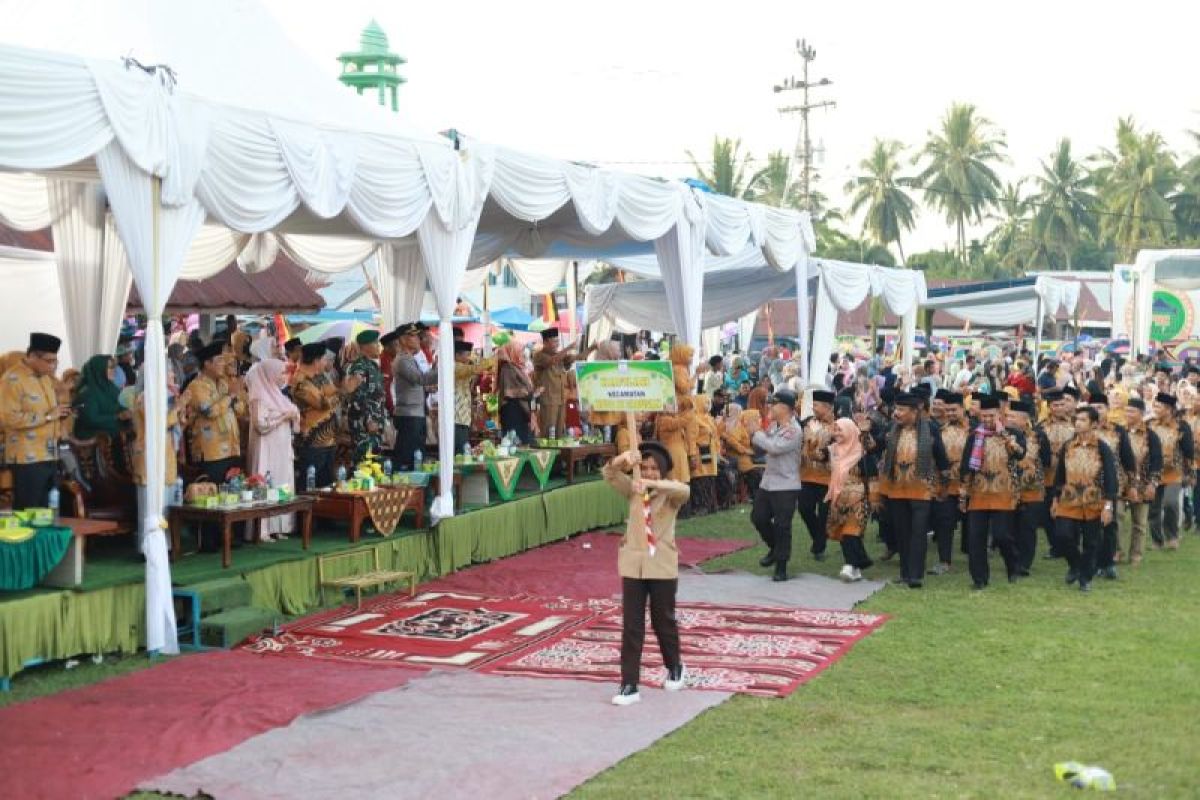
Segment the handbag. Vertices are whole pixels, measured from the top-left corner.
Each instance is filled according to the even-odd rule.
[[[218,495],[218,488],[216,484],[206,479],[200,479],[187,486],[184,495],[184,499],[185,503],[192,504],[201,498],[208,497],[212,497]]]

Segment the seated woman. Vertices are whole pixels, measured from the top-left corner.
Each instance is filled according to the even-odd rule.
[[[82,368],[75,396],[75,406],[77,410],[74,433],[77,439],[89,439],[101,434],[106,434],[116,440],[121,428],[121,421],[132,418],[130,412],[121,408],[119,400],[120,391],[114,380],[117,368],[115,360],[110,355],[96,355],[89,359]]]
[[[639,451],[630,450],[616,457],[602,468],[604,479],[629,502],[628,521],[618,556],[618,571],[622,578],[623,625],[621,651],[622,685],[611,703],[623,706],[641,701],[638,689],[645,632],[646,603],[649,599],[651,621],[666,667],[664,690],[677,691],[684,687],[685,668],[681,660],[678,627],[675,614],[675,602],[678,579],[678,554],[674,534],[675,521],[679,510],[690,498],[689,486],[677,481],[662,479],[672,470],[671,455],[664,446],[656,442],[642,442]],[[635,480],[629,473],[640,464],[640,476]]]

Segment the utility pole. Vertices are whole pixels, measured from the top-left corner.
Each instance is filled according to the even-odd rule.
[[[836,107],[835,101],[810,102],[809,89],[830,86],[833,82],[826,77],[811,83],[809,79],[809,65],[816,57],[816,51],[803,39],[796,41],[796,50],[802,61],[802,75],[800,81],[791,76],[773,87],[775,93],[798,90],[802,92],[800,104],[778,108],[781,114],[800,114],[801,123],[791,164],[798,161],[801,166],[800,178],[803,210],[813,211],[812,195],[813,157],[809,123],[809,112],[816,108]],[[793,168],[789,163],[788,176],[782,200],[785,204],[793,184]]]

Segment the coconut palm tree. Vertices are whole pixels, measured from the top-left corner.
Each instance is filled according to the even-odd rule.
[[[1191,243],[1200,236],[1200,153],[1198,152],[1180,167],[1180,188],[1169,199],[1174,215],[1179,237]],[[1188,133],[1193,142],[1193,146],[1200,150],[1200,131],[1189,131]]]
[[[870,156],[859,163],[862,175],[847,182],[844,191],[851,196],[850,214],[856,214],[864,210],[863,231],[885,247],[894,242],[899,250],[901,264],[905,257],[900,236],[913,228],[916,206],[906,189],[916,186],[916,182],[911,178],[898,175],[900,167],[898,157],[904,149],[900,142],[875,139]]]
[[[1127,261],[1134,257],[1138,249],[1148,246],[1162,246],[1170,241],[1176,230],[1172,207],[1168,200],[1179,183],[1179,170],[1161,135],[1155,132],[1140,133],[1131,116],[1118,121],[1116,149],[1104,149],[1094,160],[1097,165],[1093,173],[1101,200],[1104,214],[1101,224],[1101,234],[1116,245],[1119,257]]]
[[[1030,250],[1030,203],[1028,198],[1024,196],[1022,191],[1024,178],[1014,183],[1006,183],[999,194],[994,213],[989,214],[988,218],[996,221],[997,225],[988,233],[985,241],[990,250],[999,260],[1002,267],[1011,272],[1019,272],[1026,267]]]
[[[703,165],[690,150],[686,153],[696,171],[697,177],[709,185],[714,192],[732,197],[743,197],[747,186],[746,175],[751,157],[741,152],[741,140],[714,136],[710,163]]]
[[[744,195],[745,199],[773,206],[799,209],[801,205],[801,198],[798,190],[795,186],[789,187],[790,159],[781,149],[768,154],[766,165],[755,173],[749,181]]]
[[[1070,139],[1064,138],[1059,143],[1050,161],[1041,163],[1042,174],[1034,179],[1038,189],[1031,202],[1034,206],[1033,233],[1035,238],[1045,243],[1048,250],[1057,252],[1063,256],[1067,270],[1071,269],[1071,256],[1085,232],[1095,235],[1098,230],[1095,211],[1099,201],[1090,190],[1092,180],[1083,166],[1072,157]]]
[[[931,131],[925,144],[913,163],[923,163],[923,167],[916,179],[924,191],[924,197],[927,204],[942,211],[949,223],[955,226],[960,260],[967,262],[966,224],[980,222],[987,210],[996,204],[1001,182],[994,169],[995,165],[1006,161],[1004,136],[988,119],[978,114],[974,105],[955,103],[948,110],[938,130]]]

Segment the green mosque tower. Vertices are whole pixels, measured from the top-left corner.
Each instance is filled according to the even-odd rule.
[[[378,95],[378,103],[383,106],[389,105],[394,112],[398,110],[398,88],[406,79],[397,73],[397,68],[406,63],[406,59],[389,51],[388,37],[375,20],[371,20],[361,34],[359,51],[340,54],[337,59],[342,65],[342,72],[338,79],[344,84],[354,88],[360,96],[367,90],[375,90]]]

